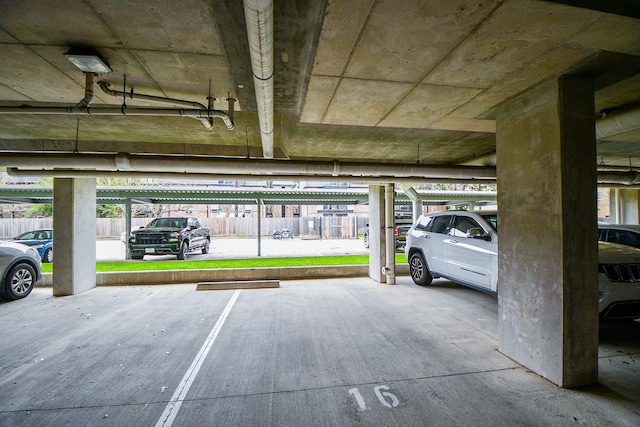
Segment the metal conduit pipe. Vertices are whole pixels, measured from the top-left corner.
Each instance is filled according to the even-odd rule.
[[[273,80],[274,68],[273,15],[273,0],[244,0],[244,9],[252,69],[258,115],[263,152],[263,156],[268,159],[273,158],[274,107],[274,85]]]
[[[229,130],[233,130],[234,126],[233,119],[233,108],[235,99],[231,98],[227,100],[229,104],[229,114],[219,110],[211,110],[201,103],[192,101],[166,97],[162,97],[151,95],[135,93],[133,91],[127,92],[111,89],[110,84],[104,81],[99,81],[98,84],[104,93],[117,98],[124,97],[134,100],[143,100],[147,101],[172,104],[192,108],[199,110],[206,110],[211,112],[210,117],[200,119],[208,130],[213,127],[213,118],[218,118],[222,119]]]

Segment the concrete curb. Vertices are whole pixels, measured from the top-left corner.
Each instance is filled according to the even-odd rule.
[[[151,285],[156,285],[223,281],[254,280],[295,280],[354,277],[368,277],[369,265],[351,265],[346,266],[289,267],[283,268],[276,267],[266,268],[236,269],[181,270],[150,271],[132,272],[112,272],[96,274],[96,286]],[[48,273],[43,275],[43,279],[39,282],[37,286],[53,286],[53,274]],[[408,265],[396,266],[396,275],[409,275]]]

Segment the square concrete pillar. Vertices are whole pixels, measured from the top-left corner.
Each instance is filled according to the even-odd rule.
[[[369,190],[369,277],[381,283],[386,281],[386,277],[382,273],[382,268],[386,265],[385,210],[385,187],[378,185],[370,185]]]
[[[96,178],[54,178],[53,210],[54,254],[53,295],[58,296],[74,295],[96,287]]]
[[[626,189],[616,188],[613,192],[614,197],[611,198],[612,209],[611,212],[611,223],[632,224],[640,224],[640,202],[639,191],[636,189]]]
[[[597,383],[598,330],[597,205],[595,133],[593,88],[591,80],[565,76],[545,82],[500,106],[497,117],[497,164],[499,223],[499,351],[558,385],[568,388]]]

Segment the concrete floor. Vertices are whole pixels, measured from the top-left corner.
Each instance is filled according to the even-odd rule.
[[[490,296],[441,280],[426,288],[413,285],[408,277],[399,277],[397,286],[382,285],[367,278],[282,282],[279,289],[228,291],[195,291],[195,285],[102,287],[75,296],[54,298],[48,288],[37,288],[26,300],[0,304],[0,321],[6,328],[0,343],[0,425],[5,426],[399,426],[576,426],[640,426],[640,322],[606,323],[600,327],[600,384],[577,390],[560,389],[497,352],[497,301]]]

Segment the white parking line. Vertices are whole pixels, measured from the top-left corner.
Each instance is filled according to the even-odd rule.
[[[189,390],[196,377],[199,370],[202,365],[227,317],[231,310],[241,291],[239,288],[234,293],[227,305],[220,316],[188,370],[179,384],[161,416],[156,424],[156,427],[168,427],[172,425]]]

